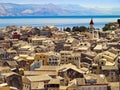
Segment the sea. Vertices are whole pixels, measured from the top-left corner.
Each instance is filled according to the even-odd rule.
[[[56,26],[61,29],[68,27],[72,28],[74,26],[84,26],[89,27],[90,20],[93,19],[94,23],[94,27],[97,28],[103,28],[105,24],[109,23],[110,22],[116,22],[118,21],[116,20],[120,18],[120,15],[106,15],[102,16],[98,15],[100,16],[0,16],[0,28],[5,28],[7,26],[14,26],[12,25],[19,26],[29,26],[42,27],[47,25],[48,26]]]

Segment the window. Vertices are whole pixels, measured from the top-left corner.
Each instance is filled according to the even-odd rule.
[[[96,69],[98,68],[94,66],[93,68],[92,66],[92,69]]]
[[[84,44],[79,44],[82,46]]]
[[[84,90],[84,87],[82,87],[81,90]]]
[[[85,46],[87,45],[86,43]]]
[[[104,87],[104,90],[107,90],[107,87]]]
[[[101,62],[102,65],[105,63]]]
[[[88,90],[91,90],[90,86],[89,88],[88,86]]]
[[[76,60],[76,56],[74,59]]]
[[[99,86],[99,90],[102,90],[101,86],[100,88]]]
[[[97,90],[95,86],[94,89],[95,90]]]
[[[49,61],[51,61],[51,58],[49,58]]]
[[[115,74],[115,72],[110,72],[110,73],[113,77]]]

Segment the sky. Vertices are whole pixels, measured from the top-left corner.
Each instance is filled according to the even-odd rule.
[[[50,3],[57,4],[78,4],[82,6],[89,7],[94,7],[109,8],[120,7],[120,0],[0,0],[0,3],[10,3],[25,4],[46,4]]]

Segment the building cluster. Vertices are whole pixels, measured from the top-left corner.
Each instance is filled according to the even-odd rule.
[[[117,89],[109,83],[118,82],[119,82],[119,71],[118,64],[119,66],[118,60],[120,60],[120,54],[119,56],[120,48],[120,30],[118,27],[116,30],[112,31],[107,31],[101,32],[97,30],[94,29],[94,23],[91,19],[89,32],[67,32],[59,30],[57,27],[53,26],[46,26],[41,28],[26,26],[16,27],[18,26],[8,26],[5,28],[1,28],[0,33],[0,90],[117,90]]]

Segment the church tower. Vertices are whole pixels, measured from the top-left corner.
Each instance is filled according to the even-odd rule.
[[[90,34],[91,37],[89,38],[94,39],[99,39],[99,33],[96,29],[95,31],[94,24],[94,23],[93,19],[91,19],[90,24],[89,30]]]
[[[89,30],[90,34],[90,38],[93,39],[94,39],[94,35],[95,37],[94,32],[94,23],[93,19],[91,19],[90,24]]]
[[[94,29],[94,24],[93,19],[91,19],[90,24],[90,29]]]

